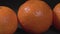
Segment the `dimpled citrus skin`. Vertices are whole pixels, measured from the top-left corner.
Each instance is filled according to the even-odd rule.
[[[12,34],[16,31],[17,25],[17,18],[15,12],[11,9],[5,6],[0,6],[0,34]]]
[[[23,29],[27,32],[35,33],[39,33],[44,32],[48,30],[52,23],[52,10],[50,8],[45,2],[41,1],[27,1],[27,2],[23,4],[23,5],[19,7],[18,14],[18,18],[20,22],[20,24],[21,24]]]
[[[53,10],[54,12],[54,25],[56,29],[60,30],[60,3],[58,3]]]

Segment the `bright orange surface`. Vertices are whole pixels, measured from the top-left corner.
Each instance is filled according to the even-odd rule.
[[[52,10],[51,9],[45,2],[41,1],[27,1],[27,2],[23,4],[23,5],[19,7],[18,16],[18,20],[19,18],[20,23],[25,31],[28,32],[39,33],[44,32],[48,30],[52,23]]]
[[[15,32],[17,27],[17,18],[15,12],[11,9],[5,6],[0,6],[0,34],[11,34]]]

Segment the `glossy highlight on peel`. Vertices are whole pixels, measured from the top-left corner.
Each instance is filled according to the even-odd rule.
[[[44,32],[48,30],[52,24],[52,11],[50,7],[48,6],[49,5],[44,2],[45,1],[40,1],[36,0],[38,1],[28,1],[24,3],[24,4],[19,7],[18,13],[18,17],[19,21],[22,26],[22,27],[26,32],[37,33],[38,34]]]

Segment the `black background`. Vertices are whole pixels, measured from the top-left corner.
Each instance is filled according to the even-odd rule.
[[[27,1],[26,0],[0,0],[0,5],[3,6],[7,6],[13,9],[16,13],[16,15],[19,7],[20,6],[24,3]],[[58,4],[60,1],[60,0],[44,0],[44,2],[45,2],[51,7],[52,11],[56,4]],[[48,31],[42,34],[60,34],[60,31],[58,31],[54,28],[53,24]],[[15,34],[29,34],[27,33],[19,26],[16,31]]]

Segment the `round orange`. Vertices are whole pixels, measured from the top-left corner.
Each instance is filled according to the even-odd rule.
[[[11,9],[5,6],[0,6],[0,34],[12,34],[16,31],[17,25],[17,18],[15,12]]]
[[[57,4],[53,10],[54,12],[54,25],[56,29],[60,30],[60,3],[58,4]]]
[[[25,3],[20,7],[19,6],[18,14],[18,18],[20,22],[20,24],[21,24],[23,29],[27,32],[35,33],[39,33],[44,32],[48,30],[52,23],[52,11],[50,7],[48,6],[49,5],[42,1],[28,1]]]

